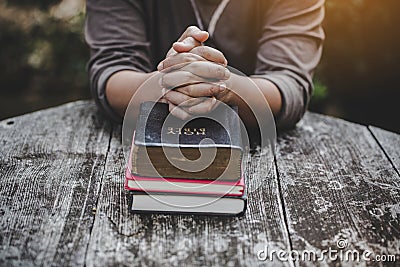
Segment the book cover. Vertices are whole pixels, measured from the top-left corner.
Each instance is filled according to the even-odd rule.
[[[132,172],[138,176],[147,177],[161,177],[203,179],[214,179],[218,178],[222,180],[238,181],[241,177],[241,167],[242,149],[241,130],[236,107],[228,107],[224,106],[218,107],[206,117],[199,117],[188,121],[184,121],[169,115],[168,104],[151,102],[143,102],[141,106],[132,149]],[[212,162],[203,169],[195,172],[178,166],[188,166],[197,160],[194,164],[201,165],[201,154],[216,151]],[[212,140],[212,142],[204,142],[204,140]]]

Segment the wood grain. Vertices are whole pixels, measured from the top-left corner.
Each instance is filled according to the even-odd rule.
[[[400,135],[375,127],[371,126],[368,127],[382,148],[392,164],[394,168],[396,168],[398,175],[400,172]]]
[[[10,119],[0,122],[0,180],[0,266],[73,265],[103,266],[184,265],[196,266],[313,265],[335,265],[354,266],[355,262],[325,260],[321,262],[297,261],[258,261],[257,254],[258,250],[313,251],[320,255],[324,249],[337,249],[337,242],[342,239],[348,244],[345,250],[370,251],[376,254],[394,254],[400,262],[400,217],[399,136],[374,127],[370,128],[321,115],[308,113],[295,130],[283,134],[279,137],[275,164],[267,165],[273,159],[266,149],[247,154],[244,166],[248,188],[248,209],[244,216],[231,218],[182,215],[136,215],[129,213],[127,195],[123,187],[125,166],[120,127],[114,127],[99,115],[92,101],[80,101]],[[373,262],[360,262],[361,265],[378,265]]]
[[[95,221],[86,259],[87,266],[111,265],[142,266],[178,265],[201,266],[253,266],[260,263],[256,254],[257,250],[263,249],[267,245],[287,249],[289,245],[287,233],[283,219],[275,171],[273,165],[268,169],[266,164],[268,153],[257,153],[248,157],[245,165],[247,177],[251,187],[248,199],[248,209],[244,217],[233,218],[180,215],[136,215],[128,213],[128,202],[123,188],[125,163],[121,143],[121,137],[115,129],[111,142],[110,151],[107,161],[105,173]]]
[[[344,251],[353,249],[361,252],[368,250],[376,254],[393,254],[399,257],[400,249],[400,179],[367,127],[320,115],[308,113],[296,129],[281,136],[278,141],[277,164],[290,237],[293,249],[301,251],[310,250],[314,251],[321,255],[322,251],[329,248],[338,249],[337,242],[343,238],[348,244]],[[338,261],[325,260],[321,265],[339,263]],[[341,261],[342,265],[352,265],[356,263]],[[300,262],[301,265],[313,265],[313,262]]]
[[[0,162],[1,183],[0,194],[0,225],[1,239],[0,265],[28,266],[33,265],[83,265],[93,219],[92,209],[96,207],[96,202],[110,137],[110,125],[97,115],[93,102],[81,101],[6,120],[0,122],[1,157]]]

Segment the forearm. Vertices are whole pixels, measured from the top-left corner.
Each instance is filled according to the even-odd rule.
[[[257,122],[253,113],[265,112],[267,102],[275,118],[279,114],[282,104],[281,94],[276,86],[271,82],[265,79],[259,78],[252,78],[231,74],[231,78],[227,82],[230,86],[232,92],[226,102],[232,105],[237,105],[239,108],[239,114],[244,123],[248,126],[257,126]],[[145,73],[127,70],[117,72],[110,77],[106,86],[106,96],[110,105],[119,115],[123,116],[130,102],[131,98],[135,95],[134,101],[133,105],[139,107],[140,103],[144,101],[157,101],[163,96],[159,85],[155,79],[148,79],[157,72]],[[144,90],[138,91],[139,87],[146,81],[149,83]]]
[[[162,93],[161,88],[156,79],[148,79],[153,75],[160,72],[145,73],[129,70],[124,70],[115,73],[109,78],[106,87],[106,96],[109,104],[119,115],[123,116],[133,96],[135,95],[133,106],[138,107],[144,101],[159,101],[162,97]],[[167,57],[171,56],[177,53],[186,51],[188,45],[189,46],[189,50],[196,46],[200,46],[208,37],[208,33],[197,28],[198,27],[190,26],[186,30],[178,40],[179,43],[175,43],[168,53]],[[145,81],[147,81],[146,89],[139,92],[138,90]],[[135,113],[139,110],[135,109]],[[135,116],[138,114],[132,114]]]
[[[106,86],[106,96],[108,101],[110,105],[119,115],[123,116],[130,102],[131,98],[135,95],[134,101],[136,102],[137,106],[144,101],[157,101],[161,96],[161,91],[159,86],[153,86],[149,85],[144,92],[142,89],[140,93],[138,90],[141,85],[156,72],[147,73],[143,73],[129,70],[125,70],[114,73],[109,79]]]
[[[232,73],[228,82],[231,87],[232,94],[227,102],[230,104],[237,105],[239,110],[239,114],[245,125],[251,127],[257,127],[257,121],[253,114],[254,113],[261,114],[269,107],[265,106],[268,104],[274,116],[277,117],[282,107],[282,98],[279,90],[274,83],[262,78],[249,78],[244,76],[240,76]],[[256,85],[252,84],[253,81]]]

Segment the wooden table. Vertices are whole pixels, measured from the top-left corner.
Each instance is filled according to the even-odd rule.
[[[0,220],[1,237],[0,265],[112,266],[117,265],[214,265],[239,266],[272,265],[320,265],[333,264],[353,265],[357,262],[325,257],[323,261],[282,261],[278,259],[262,261],[262,251],[268,246],[268,252],[284,250],[291,253],[293,257],[310,250],[321,256],[323,251],[343,246],[343,250],[371,251],[375,255],[395,255],[400,265],[400,136],[374,127],[368,127],[309,112],[295,130],[279,135],[274,168],[269,172],[264,166],[263,153],[253,153],[245,165],[247,181],[260,181],[260,187],[248,195],[248,208],[244,217],[231,218],[170,215],[132,215],[128,211],[126,194],[123,187],[125,162],[121,144],[121,126],[111,124],[98,114],[93,103],[89,101],[80,101],[6,120],[0,122],[1,159]],[[371,261],[367,265],[378,264]]]

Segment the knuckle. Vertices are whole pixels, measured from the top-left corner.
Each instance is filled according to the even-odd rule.
[[[160,80],[161,85],[164,87],[167,85],[167,78],[165,73],[164,76],[163,74]]]
[[[187,28],[187,32],[192,34],[193,33],[196,31],[197,31],[198,28],[195,26],[192,25]]]
[[[230,75],[230,71],[226,68],[223,66],[218,65],[218,77],[223,80],[224,80],[228,79]]]
[[[207,58],[209,54],[209,52],[206,46],[200,46],[199,48],[200,52],[203,57]]]
[[[212,58],[212,54],[210,50],[205,47],[203,49],[203,56],[206,58]]]
[[[170,57],[168,58],[163,61],[162,62],[162,66],[163,70],[164,70],[170,67],[171,63],[170,65],[170,60],[171,58]]]
[[[205,58],[210,59],[212,58],[212,53],[211,48],[210,48],[206,46],[200,46],[199,48],[199,52],[201,56]]]
[[[213,64],[209,65],[208,70],[210,73],[210,74],[214,74],[217,78],[223,78],[225,74],[225,72],[224,68],[216,64],[212,63]]]
[[[209,63],[207,63],[206,68],[207,73],[212,74],[215,72],[215,69],[213,65]]]
[[[217,91],[218,93],[218,86],[214,84],[210,86],[209,91],[209,95],[214,95]]]
[[[188,74],[188,78],[192,79],[189,81],[195,81],[196,78],[195,77],[199,74],[201,70],[197,63],[196,62],[190,63],[189,62]]]
[[[220,66],[217,66],[213,65],[213,68],[215,72],[217,75],[217,77],[223,77],[224,71]]]
[[[185,72],[183,76],[183,82],[191,82],[193,80],[193,76],[192,73],[188,72]]]
[[[186,56],[182,59],[182,63],[180,63],[184,66],[190,66],[192,63],[193,62],[195,61],[192,56],[188,54],[189,55],[184,55]]]
[[[194,51],[192,52],[200,56],[203,56],[205,52],[205,47],[203,46],[199,46],[195,47],[192,51]]]
[[[190,63],[192,70],[194,73],[199,73],[197,72],[201,71],[201,63],[200,65],[198,61],[193,61],[195,62]]]
[[[185,91],[188,95],[192,95],[194,90],[194,85],[190,84],[191,85],[188,85],[185,87]]]
[[[188,61],[193,62],[198,60],[197,56],[195,54],[191,53],[186,53],[188,54],[187,57]]]

